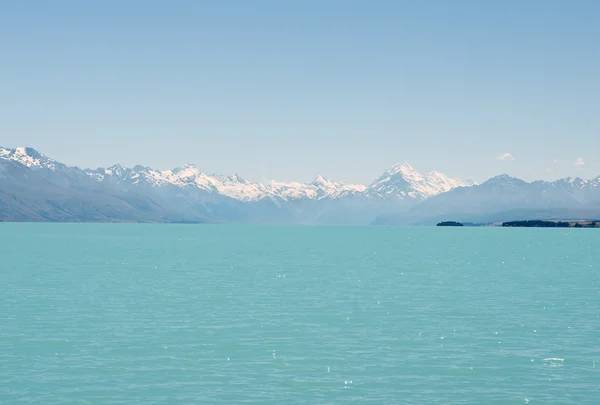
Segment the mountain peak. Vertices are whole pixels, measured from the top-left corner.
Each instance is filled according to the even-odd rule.
[[[332,182],[328,179],[320,175],[316,175],[313,179],[309,184],[316,185],[320,185],[330,183]]]
[[[389,171],[392,172],[411,173],[416,172],[416,171],[412,165],[406,161],[405,161],[401,163],[397,163],[394,165],[392,167]]]
[[[20,147],[16,147],[13,152],[17,155],[21,155],[28,156],[34,158],[42,158],[45,156],[39,152],[35,149],[31,147],[27,147],[21,146]]]
[[[481,184],[481,185],[492,186],[497,186],[495,185],[504,186],[520,186],[526,184],[530,184],[526,181],[506,174],[502,174],[491,178]]]
[[[426,176],[422,175],[407,162],[403,162],[395,165],[372,183],[368,188],[367,194],[372,197],[378,197],[393,198],[401,200],[422,200],[465,184],[461,181],[452,179],[442,173],[435,171]]]
[[[523,180],[511,176],[507,174],[503,174],[492,177],[485,182],[485,183],[492,182],[507,182],[518,181],[522,182]]]
[[[117,163],[112,166],[105,169],[105,173],[109,175],[117,176],[121,176],[127,172],[127,168],[118,163]]]
[[[49,169],[53,171],[57,170],[57,166],[65,166],[45,156],[33,148],[20,146],[13,149],[4,148],[0,147],[0,158],[11,160],[31,168],[42,168]]]
[[[190,163],[187,163],[182,166],[171,170],[166,171],[177,175],[183,175],[188,177],[196,174],[200,174],[200,172],[194,164]]]
[[[410,183],[415,182],[420,182],[424,180],[424,176],[419,173],[412,165],[405,161],[406,162],[396,164],[386,171],[382,177],[389,177],[394,179],[398,179],[398,181],[405,181]]]
[[[227,176],[219,175],[214,176],[221,181],[242,184],[248,184],[248,181],[247,181],[238,174],[236,172],[235,174]]]

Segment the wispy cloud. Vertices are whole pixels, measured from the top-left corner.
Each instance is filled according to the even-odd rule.
[[[555,159],[551,162],[555,164],[559,162],[559,160],[557,159]]]
[[[581,157],[577,157],[573,163],[573,166],[578,167],[584,166],[585,164],[585,162],[583,158]]]
[[[515,160],[515,157],[510,153],[505,153],[496,157],[496,160],[503,161]]]

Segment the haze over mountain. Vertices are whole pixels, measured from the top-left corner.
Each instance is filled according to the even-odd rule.
[[[238,175],[214,175],[205,173],[191,164],[169,170],[159,170],[142,166],[126,167],[115,165],[108,168],[82,169],[65,165],[46,156],[32,148],[20,147],[13,149],[0,147],[0,219],[8,221],[129,221],[190,222],[224,222],[334,224],[368,224],[379,215],[401,212],[433,196],[471,183],[453,179],[439,172],[422,175],[407,163],[398,164],[386,171],[370,185],[347,184],[318,176],[308,183],[271,181],[267,183],[248,182]]]
[[[576,178],[528,182],[505,175],[496,176],[481,184],[453,179],[439,172],[422,175],[407,163],[394,165],[369,185],[349,184],[317,176],[311,182],[250,182],[237,175],[208,175],[192,164],[169,170],[159,170],[142,166],[126,167],[115,165],[107,168],[83,169],[69,166],[48,157],[32,148],[19,147],[12,149],[0,147],[0,219],[4,221],[126,222],[226,222],[288,224],[390,224],[394,225],[431,224],[441,220],[488,222],[524,219],[547,219],[600,218],[600,176],[591,180]]]
[[[505,175],[498,175],[481,184],[453,189],[445,193],[434,196],[413,207],[406,212],[395,215],[379,217],[375,224],[434,224],[438,221],[450,219],[458,221],[481,223],[516,220],[537,219],[600,219],[600,176],[590,180],[578,178],[566,178],[553,181],[538,181],[528,182]]]
[[[182,222],[229,222],[297,224],[432,224],[439,220],[454,220],[478,222],[547,218],[600,218],[600,176],[594,179],[568,178],[551,182],[541,181],[528,182],[505,175],[497,176],[479,185],[473,182],[456,180],[438,172],[422,175],[406,162],[392,167],[368,185],[347,184],[318,176],[308,183],[271,181],[267,183],[248,182],[238,175],[210,175],[190,164],[170,170],[159,170],[138,165],[131,168],[115,165],[108,168],[84,169],[69,166],[48,157],[32,148],[19,147],[14,149],[0,147],[0,219],[5,221]]]

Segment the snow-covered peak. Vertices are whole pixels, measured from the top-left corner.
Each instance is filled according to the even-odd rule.
[[[311,186],[315,188],[315,190],[319,197],[321,197],[332,194],[336,192],[340,186],[343,186],[343,183],[337,183],[325,178],[321,175],[317,175],[309,184]]]
[[[572,178],[574,177],[569,177],[566,179],[568,182],[568,183],[576,185],[582,185],[587,183],[588,181],[578,177]]]
[[[399,162],[393,165],[389,170],[390,171],[416,171],[412,165],[407,161],[405,161],[401,163]]]
[[[316,187],[310,184],[295,182],[285,182],[271,181],[266,186],[267,193],[273,198],[281,199],[287,201],[291,200],[310,199],[316,199],[320,197]]]
[[[317,198],[336,198],[361,194],[367,187],[363,185],[347,184],[343,182],[334,181],[317,174],[317,176],[307,185],[313,188]]]
[[[600,186],[600,176],[593,179],[585,179],[578,177],[569,177],[557,179],[553,181],[537,180],[530,182],[505,174],[492,177],[480,185],[482,185],[489,187],[502,186],[521,187],[529,185],[536,185],[537,187],[544,188],[561,189],[569,192],[573,191],[582,190],[593,188]],[[477,185],[476,183],[472,185]]]
[[[578,189],[580,190],[590,188],[596,188],[600,183],[600,177],[593,179],[587,180],[589,179],[583,179],[579,177],[567,177],[567,178],[555,180],[555,181],[551,183],[555,188],[557,187],[577,190]]]
[[[347,184],[330,180],[322,176],[318,176],[309,183],[271,181],[265,184],[252,182],[246,180],[237,174],[231,175],[211,175],[203,172],[192,164],[187,164],[181,167],[170,170],[160,171],[145,167],[137,166],[131,169],[116,165],[104,169],[88,170],[88,175],[100,182],[107,180],[117,181],[123,183],[137,185],[145,184],[154,187],[159,187],[170,185],[183,189],[196,189],[225,196],[242,201],[256,201],[264,199],[273,199],[287,201],[293,200],[310,199],[336,198],[354,195],[361,195],[367,187],[363,185]]]
[[[239,175],[237,174],[227,176],[223,175],[218,175],[214,176],[216,177],[220,180],[226,182],[236,183],[245,184],[249,184],[249,182],[247,181]]]
[[[315,185],[316,186],[320,185],[327,184],[331,183],[331,181],[320,175],[317,175],[309,184]]]
[[[405,200],[410,199],[422,200],[447,191],[455,187],[466,186],[465,182],[458,180],[452,179],[442,173],[435,171],[425,176],[421,174],[408,163],[404,162],[396,165],[386,171],[368,187],[366,194],[371,198],[381,198]]]
[[[453,179],[442,173],[437,171],[433,171],[426,176],[426,180],[436,188],[440,192],[446,192],[454,188],[461,187],[466,187],[476,184],[472,181],[465,181]]]
[[[406,162],[396,164],[386,171],[384,175],[386,174],[390,176],[394,176],[399,174],[404,177],[416,180],[422,180],[423,176],[419,173],[407,162]]]
[[[117,176],[121,176],[130,170],[126,168],[119,164],[116,164],[112,166],[106,169],[105,168],[105,173],[109,175]]]
[[[0,147],[0,158],[14,161],[31,168],[43,168],[55,171],[59,168],[64,167],[64,165],[54,160],[49,158],[32,148],[28,147],[19,147],[11,149]]]

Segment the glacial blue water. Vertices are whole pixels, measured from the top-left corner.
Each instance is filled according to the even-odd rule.
[[[308,227],[104,224],[5,224],[0,224],[0,404],[418,404],[600,404],[600,231],[591,229]]]

